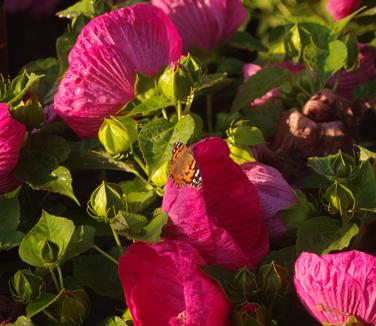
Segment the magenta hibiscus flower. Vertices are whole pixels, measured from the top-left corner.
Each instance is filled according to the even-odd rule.
[[[251,182],[255,186],[260,199],[261,208],[263,209],[264,222],[271,238],[274,238],[283,235],[287,230],[278,214],[280,211],[287,208],[296,201],[296,198],[293,190],[277,169],[267,165],[255,162],[243,163],[242,168]]]
[[[119,260],[119,275],[123,288],[127,304],[132,315],[135,325],[152,326],[177,326],[181,325],[220,326],[230,325],[227,316],[230,312],[231,306],[221,289],[209,279],[199,270],[199,265],[207,265],[196,249],[187,243],[176,241],[166,240],[161,243],[150,244],[139,242],[130,245],[124,255]]]
[[[327,9],[333,18],[335,20],[339,20],[349,15],[353,12],[360,7],[361,1],[359,0],[329,0],[327,4]]]
[[[358,58],[359,62],[359,66],[355,69],[351,71],[347,71],[343,70],[337,73],[329,79],[329,84],[334,85],[338,82],[336,93],[347,98],[351,99],[353,92],[356,87],[362,83],[366,82],[376,76],[375,59],[375,54],[373,49],[364,44],[359,44],[359,48],[360,50]]]
[[[174,26],[161,9],[145,4],[137,4],[105,14],[94,19],[84,27],[69,55],[70,66],[60,85],[54,99],[54,109],[81,138],[92,138],[97,136],[97,132],[104,118],[116,114],[121,107],[134,97],[134,84],[136,72],[152,76],[169,63],[178,60],[181,54],[181,40]]]
[[[19,153],[26,130],[25,126],[12,118],[6,103],[0,103],[0,194],[3,194],[12,191],[20,184],[14,177],[12,173],[17,164],[19,157]]]
[[[209,138],[199,142],[191,147],[193,156],[199,168],[202,180],[201,188],[188,185],[180,187],[175,184],[172,177],[168,177],[162,206],[163,210],[168,213],[169,221],[164,229],[164,233],[167,238],[186,241],[194,245],[209,264],[218,264],[231,269],[236,269],[247,265],[253,268],[268,253],[269,247],[268,236],[264,224],[258,196],[255,186],[250,182],[240,166],[235,163],[229,156],[229,150],[224,140],[220,138]]]
[[[247,17],[247,11],[240,0],[151,0],[152,4],[164,10],[169,16],[176,26],[183,40],[184,49],[185,53],[195,47],[209,51],[215,47],[218,43],[225,42],[232,36]]]
[[[323,324],[342,325],[353,316],[361,322],[371,325],[376,325],[376,257],[357,251],[351,251],[335,254],[328,254],[320,257],[312,253],[302,253],[297,260],[295,266],[295,288],[302,302],[314,317]]]

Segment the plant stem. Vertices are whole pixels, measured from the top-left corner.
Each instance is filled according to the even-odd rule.
[[[49,267],[48,269],[49,269],[53,282],[58,293],[59,291],[60,293],[61,289],[59,285],[59,283],[54,272],[53,267]]]
[[[194,95],[195,95],[194,91],[192,91],[188,98],[188,99],[186,103],[184,112],[185,114],[189,114],[191,109],[192,103],[193,105]]]
[[[133,152],[132,154],[133,158],[136,162],[141,168],[145,173],[147,176],[148,174],[147,168],[146,166],[142,160],[138,155]]]
[[[57,266],[57,270],[59,279],[60,288],[63,289],[64,289],[64,282],[61,268],[59,267],[61,266]]]
[[[161,111],[164,119],[168,120],[168,116],[166,110],[166,109],[163,108]]]
[[[61,325],[60,321],[49,312],[47,310],[43,310],[43,313],[49,318],[54,321],[57,325]]]
[[[95,245],[92,247],[105,257],[115,264],[118,265],[118,263],[116,259],[115,259],[100,248],[97,246]]]
[[[177,108],[176,106],[177,112],[177,116],[179,122],[181,120],[182,110],[182,105],[181,101],[178,101],[177,104]]]
[[[212,121],[213,115],[212,100],[212,96],[211,94],[207,94],[206,97],[206,110],[208,129],[209,133],[212,133],[213,131],[213,125]]]
[[[112,226],[110,223],[110,227],[112,231],[115,241],[119,249],[121,255],[123,252],[123,248],[120,241],[119,237],[116,231]]]

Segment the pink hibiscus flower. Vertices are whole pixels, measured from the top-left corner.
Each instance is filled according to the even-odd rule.
[[[209,279],[200,271],[198,265],[207,265],[196,249],[187,243],[176,241],[166,240],[161,243],[150,244],[139,242],[130,245],[124,255],[119,260],[119,277],[122,283],[126,301],[132,315],[135,325],[152,326],[177,326],[181,325],[220,326],[230,325],[227,316],[230,312],[231,306],[221,289]]]
[[[255,267],[262,258],[267,255],[269,248],[268,236],[264,224],[256,188],[248,179],[242,168],[229,158],[229,150],[224,140],[220,138],[209,138],[199,142],[191,147],[194,158],[198,165],[202,179],[202,186],[198,188],[189,185],[178,187],[174,182],[172,177],[168,177],[162,206],[163,210],[168,213],[169,221],[164,229],[164,233],[167,238],[186,241],[194,245],[209,264],[218,264],[230,269],[235,269],[245,266]]]
[[[24,125],[12,118],[6,103],[0,103],[0,195],[14,190],[20,183],[20,182],[16,180],[12,173],[18,162],[20,149],[21,148],[26,129]]]
[[[255,186],[260,199],[260,205],[263,210],[264,222],[271,238],[275,238],[284,234],[287,230],[279,216],[279,211],[285,209],[295,202],[297,201],[293,190],[277,169],[267,165],[255,162],[243,163],[242,168],[248,178],[253,184]]]
[[[56,10],[58,3],[59,5],[60,0],[47,0],[49,1],[43,0],[5,0],[5,7],[6,11],[10,13],[21,12],[25,12],[34,17],[40,18],[52,14]]]
[[[221,42],[225,42],[232,36],[247,17],[247,11],[240,0],[151,0],[152,4],[158,7],[165,11],[176,26],[183,40],[184,49],[185,53],[195,47],[209,51]]]
[[[361,1],[359,0],[329,0],[327,4],[327,9],[333,18],[335,20],[339,20],[349,15],[353,12],[360,7]]]
[[[161,9],[146,4],[138,4],[107,13],[94,19],[84,27],[69,55],[70,66],[59,87],[54,99],[54,109],[81,138],[94,138],[104,118],[117,113],[121,107],[134,97],[134,84],[136,72],[152,76],[156,74],[159,70],[173,61],[178,60],[181,54],[181,40],[174,26]]]
[[[359,62],[359,66],[355,69],[351,71],[347,71],[343,70],[337,73],[329,79],[329,84],[333,85],[338,82],[336,93],[347,98],[351,99],[354,89],[359,85],[371,79],[376,76],[375,57],[375,53],[371,48],[364,44],[359,44],[359,48],[360,50],[358,58]]]
[[[376,325],[376,257],[357,251],[350,251],[334,254],[328,254],[320,257],[312,253],[302,253],[297,260],[295,264],[295,287],[299,297],[305,306],[314,317],[323,324],[330,324],[335,325],[344,324],[352,315],[360,321],[369,325]]]

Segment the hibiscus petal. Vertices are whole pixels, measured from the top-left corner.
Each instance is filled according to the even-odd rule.
[[[258,196],[255,188],[249,181],[247,177],[239,166],[230,159],[228,147],[222,138],[208,138],[192,146],[193,153],[200,169],[203,182],[202,189],[198,189],[191,186],[177,187],[169,177],[166,187],[162,207],[168,214],[170,219],[165,231],[166,236],[173,239],[188,241],[197,248],[208,263],[221,265],[231,269],[235,269],[247,265],[254,267],[267,253],[269,248],[268,237],[263,222]]]
[[[321,257],[311,253],[302,253],[297,260],[295,266],[295,277],[294,281],[297,293],[301,300],[314,317],[322,323],[338,324],[345,323],[350,315],[355,316],[365,322],[374,325],[376,321],[376,258],[361,252],[355,251],[342,253],[325,255]]]
[[[334,20],[339,20],[349,15],[353,12],[359,7],[360,7],[361,1],[359,0],[329,0],[327,4],[327,9],[332,16]]]
[[[105,117],[116,114],[119,109],[133,97],[134,92],[133,87],[135,79],[135,75],[134,68],[125,54],[116,47],[107,45],[103,46],[93,46],[90,51],[82,52],[80,56],[72,63],[60,84],[54,99],[54,109],[80,137],[85,138],[96,137],[99,128]]]
[[[239,0],[212,0],[208,1],[202,0],[152,0],[152,4],[160,8],[166,12],[177,28],[183,40],[184,50],[186,53],[194,47],[197,47],[208,51],[214,48],[220,42],[225,42],[232,36],[247,17],[247,12],[245,8]]]
[[[291,187],[277,169],[267,165],[255,162],[248,162],[243,164],[242,163],[242,168],[248,178],[253,184],[255,186],[260,199],[260,204],[263,211],[264,221],[271,237],[277,237],[286,232],[286,228],[278,215],[278,212],[288,207],[296,201],[295,195]]]
[[[230,305],[222,291],[198,269],[198,265],[206,264],[195,248],[186,243],[166,240],[163,243],[151,244],[138,242],[129,246],[125,254],[119,260],[119,274],[123,287],[128,306],[131,312],[136,325],[153,326],[182,325],[181,320],[185,321],[184,325],[228,325],[227,316],[230,310]]]
[[[0,103],[0,194],[4,194],[13,190],[21,183],[15,179],[12,173],[18,162],[20,150],[26,130],[25,126],[16,120],[12,118],[6,103]]]
[[[126,54],[136,71],[144,74],[153,76],[163,67],[180,58],[182,45],[180,37],[175,27],[162,10],[147,4],[139,4],[113,11],[95,18],[85,26],[79,36],[75,45],[69,55],[69,62],[72,63],[79,57],[83,51],[89,51],[93,45],[112,45],[118,47],[120,51]]]

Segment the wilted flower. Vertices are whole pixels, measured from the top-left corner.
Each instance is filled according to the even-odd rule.
[[[164,230],[165,237],[188,242],[194,245],[209,264],[218,264],[231,269],[236,269],[247,265],[254,267],[268,253],[269,247],[268,236],[264,224],[258,196],[255,186],[250,182],[240,166],[235,163],[229,156],[229,150],[225,141],[220,138],[207,138],[191,147],[193,156],[198,165],[202,179],[202,186],[198,188],[188,185],[180,187],[174,183],[173,178],[169,177],[165,190],[162,207],[169,217],[169,221]]]
[[[137,71],[145,75],[153,76],[162,68],[172,62],[178,60],[181,54],[181,40],[174,26],[162,10],[147,4],[138,4],[107,13],[94,19],[84,27],[69,55],[70,66],[59,87],[54,100],[54,109],[81,138],[91,138],[96,137],[99,128],[104,118],[115,114],[130,100],[134,97],[134,84]]]
[[[327,9],[333,18],[335,20],[339,20],[349,15],[353,12],[358,8],[360,7],[361,1],[359,0],[329,0],[327,4]]]
[[[300,299],[312,315],[323,324],[335,324],[333,325],[345,324],[351,317],[355,317],[358,321],[370,325],[376,325],[376,257],[365,253],[353,250],[353,251],[324,255],[320,257],[312,253],[302,253],[297,260],[295,264],[295,276],[294,281],[296,290]]]
[[[260,199],[260,204],[263,211],[264,221],[268,230],[270,237],[277,237],[288,231],[280,218],[278,214],[281,210],[285,209],[295,202],[296,202],[296,198],[291,187],[277,169],[267,165],[255,162],[250,162],[242,164],[242,168],[251,182],[255,186]]]
[[[14,177],[12,173],[18,162],[20,150],[26,130],[24,125],[12,118],[6,103],[0,103],[0,194],[4,194],[13,190],[20,184]]]
[[[60,0],[47,0],[49,1],[41,0],[5,0],[5,7],[6,11],[11,13],[18,12],[24,12],[32,16],[37,17],[43,17],[53,13],[57,6]]]
[[[221,289],[209,279],[200,271],[199,265],[207,265],[196,249],[188,243],[177,241],[166,240],[160,243],[150,244],[139,242],[130,245],[124,255],[119,260],[119,277],[122,283],[126,301],[132,315],[135,325],[154,326],[203,325],[215,325],[219,326],[230,325],[227,316],[230,311],[231,306]]]
[[[351,71],[342,70],[330,78],[329,84],[334,85],[338,82],[336,89],[336,93],[344,97],[351,99],[353,94],[354,89],[359,85],[371,79],[376,76],[376,68],[374,63],[375,59],[375,53],[371,48],[364,44],[359,44],[359,53],[358,58],[359,62],[359,66],[355,69]]]
[[[151,0],[152,4],[160,8],[166,12],[177,28],[183,40],[184,49],[185,53],[195,47],[209,51],[222,42],[226,42],[236,31],[245,20],[247,16],[247,11],[240,0],[213,0],[209,1],[199,0]]]

